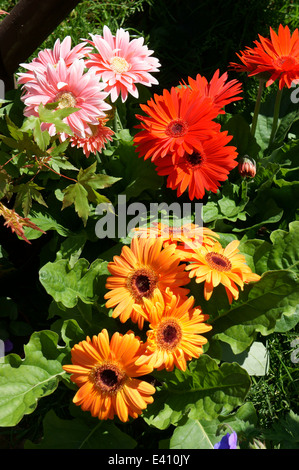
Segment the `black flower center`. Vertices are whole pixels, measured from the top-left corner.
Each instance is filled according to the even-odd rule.
[[[160,348],[166,350],[172,350],[176,348],[182,337],[182,330],[180,326],[176,320],[171,318],[169,318],[162,322],[161,322],[157,330],[157,343]]]
[[[127,379],[127,375],[121,369],[118,365],[111,362],[106,362],[102,364],[95,367],[91,372],[90,377],[93,382],[96,389],[102,393],[107,394],[114,394],[118,392],[123,386]]]
[[[186,162],[189,167],[193,168],[199,166],[203,161],[203,157],[201,153],[196,151],[191,154],[185,153],[184,157]]]
[[[146,267],[147,268],[141,268],[137,270],[132,274],[128,277],[127,284],[128,289],[129,289],[136,301],[141,301],[143,297],[149,298],[152,294],[157,285],[158,277],[155,272],[151,269]]]

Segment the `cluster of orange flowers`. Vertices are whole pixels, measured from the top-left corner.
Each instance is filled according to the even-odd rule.
[[[208,229],[192,224],[176,227],[159,223],[149,228],[137,229],[130,246],[123,246],[120,256],[114,256],[113,261],[107,264],[110,275],[107,279],[106,308],[113,308],[112,316],[119,319],[123,323],[130,319],[141,331],[147,323],[147,339],[144,343],[131,330],[122,336],[119,332],[114,333],[110,341],[108,333],[105,329],[97,336],[87,339],[74,346],[71,352],[73,365],[64,365],[64,370],[72,374],[70,379],[79,386],[73,402],[100,419],[112,419],[116,414],[124,423],[130,417],[137,418],[152,400],[155,389],[148,381],[137,378],[151,373],[154,369],[172,371],[175,366],[181,370],[186,370],[187,362],[203,354],[203,345],[207,343],[207,339],[201,335],[213,329],[207,322],[208,316],[203,313],[200,306],[194,306],[195,300],[186,286],[194,276],[197,283],[204,282],[204,296],[208,301],[214,289],[221,283],[226,290],[229,302],[239,297],[239,291],[247,282],[260,280],[260,276],[251,272],[238,248],[239,241],[233,241],[223,248],[217,239],[219,235]]]

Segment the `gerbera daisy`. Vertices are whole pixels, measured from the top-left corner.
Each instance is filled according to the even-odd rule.
[[[237,300],[239,296],[238,285],[243,291],[244,284],[253,281],[258,281],[260,276],[252,272],[250,268],[246,263],[245,258],[238,250],[239,240],[233,240],[224,249],[218,241],[212,246],[198,247],[194,247],[194,252],[186,269],[189,272],[190,278],[195,277],[195,282],[198,283],[204,282],[204,296],[206,300],[210,299],[214,288],[220,284],[224,285],[230,304],[233,298]]]
[[[202,346],[207,343],[207,339],[201,334],[211,330],[213,326],[203,323],[208,319],[207,315],[202,314],[200,307],[193,308],[194,302],[193,296],[183,300],[173,295],[168,290],[169,296],[164,298],[158,291],[154,296],[152,300],[145,299],[145,305],[148,312],[150,323],[147,333],[147,340],[145,344],[145,351],[136,362],[136,365],[147,364],[159,370],[164,369],[171,372],[175,366],[181,370],[186,371],[187,362],[193,358],[198,358],[203,352]]]
[[[193,246],[196,242],[199,245],[213,245],[218,237],[220,236],[206,227],[202,227],[196,224],[190,223],[186,223],[180,226],[170,225],[160,222],[154,223],[149,227],[139,227],[134,229],[136,236],[145,237],[155,237],[153,238],[161,237],[163,240],[163,246],[165,247],[171,244],[175,244],[176,246],[175,254],[179,255],[180,259],[185,259],[191,249],[189,245]]]
[[[170,93],[168,90],[164,90],[162,95],[155,94],[153,98],[148,101],[146,105],[140,104],[141,108],[148,116],[135,115],[142,123],[135,128],[143,129],[134,136],[134,143],[139,153],[139,157],[150,158],[154,161],[159,157],[163,158],[172,155],[175,160],[185,154],[192,154],[193,150],[201,140],[206,139],[220,129],[220,125],[212,120],[218,116],[218,108],[214,107],[209,98],[202,97],[198,91],[193,91],[186,87],[178,88],[172,87]]]
[[[131,331],[124,335],[117,332],[113,334],[110,343],[107,330],[103,329],[101,333],[91,339],[89,337],[74,346],[71,351],[72,365],[64,365],[63,369],[67,372],[72,374],[70,379],[80,387],[73,400],[76,405],[81,406],[83,411],[90,411],[91,415],[102,420],[112,419],[116,414],[122,422],[128,421],[129,417],[137,418],[153,399],[152,394],[155,393],[155,388],[147,382],[136,378],[152,372],[152,367],[146,364],[136,366],[136,360],[143,351],[142,343]]]
[[[163,246],[165,247],[174,243],[177,245],[181,243],[188,243],[196,241],[200,241],[203,243],[214,243],[215,241],[214,237],[218,238],[219,236],[211,230],[205,227],[201,227],[197,224],[191,223],[185,223],[181,225],[170,225],[160,222],[155,222],[149,227],[138,227],[134,229],[136,236],[156,238],[160,236],[163,240]]]
[[[22,98],[25,105],[24,115],[27,116],[33,115],[38,116],[38,108],[41,103],[44,105],[48,103],[58,102],[58,108],[64,108],[73,107],[79,109],[64,119],[74,133],[80,137],[85,139],[86,134],[90,133],[90,125],[98,125],[99,118],[105,117],[105,111],[110,109],[110,105],[104,101],[108,94],[103,91],[105,84],[99,82],[98,78],[90,71],[84,72],[85,65],[83,59],[75,59],[73,63],[67,68],[64,59],[61,58],[55,68],[52,64],[48,64],[46,74],[40,74],[35,71],[36,82],[28,82],[25,84],[27,92]],[[44,124],[43,127],[48,129],[51,135],[55,135],[56,131],[54,124]],[[66,136],[59,136],[64,140]]]
[[[171,153],[163,158],[156,158],[155,163],[157,173],[162,176],[167,176],[167,187],[177,191],[178,197],[182,195],[187,188],[190,200],[203,198],[207,190],[216,193],[222,181],[227,179],[230,171],[238,165],[238,162],[235,160],[237,156],[236,147],[225,145],[233,138],[225,132],[219,132],[207,139],[198,142],[191,153],[186,152],[174,162]]]
[[[91,52],[92,48],[90,47],[86,47],[86,42],[81,43],[72,48],[71,47],[71,37],[67,35],[60,44],[60,39],[57,39],[54,45],[53,49],[45,49],[39,52],[37,58],[34,58],[30,64],[23,63],[19,65],[28,70],[28,72],[22,73],[18,73],[18,84],[24,84],[30,81],[36,81],[35,72],[42,74],[46,74],[48,64],[52,64],[56,68],[60,58],[63,58],[67,67],[68,67],[73,63],[75,59],[82,59],[87,56],[88,52]]]
[[[247,71],[250,76],[262,73],[269,75],[265,86],[269,86],[278,80],[280,90],[284,87],[290,88],[293,81],[299,78],[299,35],[298,28],[291,34],[288,26],[283,27],[280,23],[277,35],[270,26],[270,38],[265,38],[259,35],[259,41],[254,41],[255,47],[251,48],[247,47],[247,49],[238,56],[244,66],[239,66],[233,63],[231,65],[237,70],[242,71]]]
[[[93,67],[96,72],[107,85],[106,91],[110,93],[112,102],[115,102],[120,94],[123,102],[127,99],[129,93],[137,99],[139,95],[136,85],[138,83],[147,86],[159,83],[150,73],[158,71],[160,66],[159,60],[151,56],[153,52],[144,44],[144,38],[141,37],[130,41],[129,33],[121,28],[117,30],[116,34],[114,37],[108,27],[104,25],[103,32],[103,36],[99,35],[91,35],[93,41],[88,41],[99,53],[89,53],[89,58],[86,62],[87,67]]]
[[[114,131],[106,125],[107,119],[100,118],[97,126],[89,125],[90,129],[91,135],[86,134],[86,138],[81,138],[77,136],[70,136],[70,143],[72,147],[82,148],[84,154],[88,158],[91,153],[101,152],[107,142],[113,140],[112,137],[114,135]]]
[[[194,90],[198,90],[202,96],[209,97],[211,101],[215,106],[219,108],[219,114],[224,114],[224,110],[222,108],[228,104],[234,101],[241,100],[243,97],[237,95],[242,92],[242,88],[241,83],[234,79],[227,82],[228,76],[227,72],[219,77],[219,68],[214,74],[209,83],[205,77],[198,74],[195,79],[188,77],[188,82],[190,87]]]
[[[163,240],[160,238],[146,238],[133,237],[130,249],[127,245],[123,247],[120,256],[114,256],[113,262],[108,263],[108,269],[111,274],[107,279],[106,288],[111,290],[103,297],[109,299],[106,303],[107,308],[115,307],[112,315],[114,318],[119,317],[121,322],[126,322],[130,317],[133,323],[138,323],[138,328],[143,329],[144,320],[148,320],[147,312],[144,308],[144,299],[151,299],[157,289],[164,294],[168,286],[173,292],[183,296],[188,294],[189,290],[182,287],[190,282],[188,275],[184,269],[185,265],[180,263],[178,257],[174,255],[175,249],[175,244],[162,249]],[[136,311],[135,306],[141,305],[141,310]]]

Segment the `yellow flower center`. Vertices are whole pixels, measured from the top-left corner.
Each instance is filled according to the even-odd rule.
[[[121,73],[129,71],[131,67],[129,63],[123,58],[122,57],[114,56],[110,61],[110,65],[112,70],[116,73],[121,74]]]
[[[97,390],[102,393],[112,395],[118,393],[123,387],[128,378],[125,372],[116,364],[108,361],[96,366],[92,369],[90,374],[90,378],[94,385]]]
[[[212,269],[214,269],[218,271],[230,271],[232,267],[232,265],[229,259],[223,255],[219,253],[213,252],[209,252],[205,257],[206,260]]]
[[[172,120],[167,126],[165,130],[166,135],[170,136],[171,137],[180,137],[186,134],[188,130],[188,123],[182,119],[178,118],[179,119]]]
[[[156,342],[158,347],[164,350],[170,351],[176,348],[180,341],[182,337],[182,331],[181,327],[176,320],[172,318],[168,318],[160,323],[157,328],[156,333]]]
[[[157,275],[151,268],[145,267],[146,268],[141,268],[137,270],[130,275],[127,280],[127,286],[130,291],[135,299],[135,300],[140,301],[144,297],[149,298],[153,292],[157,285],[158,279]]]
[[[58,108],[62,109],[65,108],[71,107],[75,107],[76,103],[76,97],[70,92],[61,92],[57,94],[54,101],[57,102],[58,102]]]

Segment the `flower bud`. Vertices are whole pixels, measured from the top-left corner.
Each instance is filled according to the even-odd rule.
[[[250,159],[246,154],[239,162],[238,167],[239,172],[242,178],[248,177],[253,178],[256,174],[256,163],[254,159]]]

